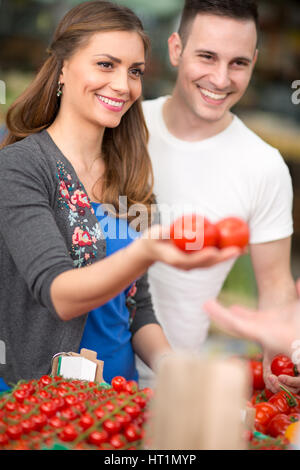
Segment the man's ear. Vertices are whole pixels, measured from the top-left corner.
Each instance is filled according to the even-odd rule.
[[[169,38],[168,40],[169,54],[170,61],[173,66],[176,67],[180,64],[179,63],[183,48],[181,39],[178,33],[174,32]]]
[[[253,68],[255,67],[258,57],[259,51],[260,50],[256,49],[253,61]]]

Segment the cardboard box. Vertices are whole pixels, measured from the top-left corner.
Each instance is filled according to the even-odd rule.
[[[95,378],[94,381],[101,383],[104,381],[103,376],[103,372],[104,362],[97,359],[97,352],[82,348],[79,354],[74,352],[70,352],[66,353],[66,352],[59,353],[53,357],[52,364],[52,368],[51,375],[54,376],[58,375],[59,363],[59,357],[65,356],[82,357],[96,364]]]

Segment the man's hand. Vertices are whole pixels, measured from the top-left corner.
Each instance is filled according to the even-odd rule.
[[[266,352],[264,358],[264,377],[267,388],[275,392],[280,390],[279,385],[281,384],[288,388],[291,392],[296,393],[300,390],[300,377],[291,377],[284,375],[277,377],[271,373],[270,367],[272,358],[279,352],[286,354],[293,359],[294,350],[293,345],[295,341],[300,339],[300,300],[296,301],[282,311],[274,310],[255,310],[238,306],[234,306],[227,308],[223,306],[217,301],[212,300],[205,303],[203,307],[213,321],[226,331],[244,338],[259,342],[265,350],[272,351],[268,353]],[[297,283],[298,292],[300,292],[300,279]]]

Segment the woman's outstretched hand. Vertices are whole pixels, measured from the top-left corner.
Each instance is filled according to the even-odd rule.
[[[193,269],[210,267],[228,260],[232,258],[237,257],[244,253],[244,251],[237,247],[232,247],[221,249],[214,247],[206,247],[199,251],[193,251],[185,252],[176,247],[174,243],[170,240],[169,233],[169,227],[165,227],[158,225],[154,225],[141,236],[147,243],[147,252],[152,262],[159,261],[167,264],[173,267],[187,271]]]

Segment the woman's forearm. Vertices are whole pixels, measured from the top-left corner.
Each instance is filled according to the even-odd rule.
[[[86,313],[104,304],[127,287],[145,272],[153,262],[149,250],[149,241],[144,239],[139,239],[127,247],[110,256],[91,265],[83,268],[66,271],[55,278],[51,286],[51,296],[53,304],[59,317],[66,321]]]

